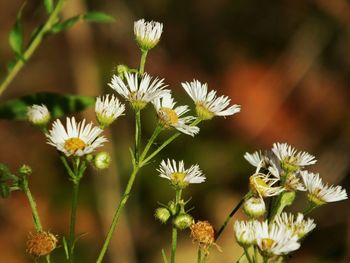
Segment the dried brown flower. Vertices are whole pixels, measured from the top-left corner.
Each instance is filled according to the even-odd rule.
[[[31,255],[37,257],[44,256],[49,254],[56,248],[58,240],[57,239],[52,233],[43,231],[38,231],[40,232],[29,233],[28,238],[28,240],[26,244],[26,252]]]

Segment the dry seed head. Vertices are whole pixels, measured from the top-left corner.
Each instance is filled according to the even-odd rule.
[[[193,242],[198,242],[200,247],[207,249],[214,243],[215,239],[215,231],[212,225],[207,221],[198,221],[198,222],[194,224],[190,227],[191,231],[191,236],[193,240]]]
[[[58,240],[57,239],[53,234],[49,232],[42,231],[40,232],[29,233],[28,240],[26,244],[26,252],[31,255],[37,257],[39,257],[44,256],[49,254],[56,248]]]

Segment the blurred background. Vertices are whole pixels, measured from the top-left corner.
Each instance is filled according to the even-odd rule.
[[[103,11],[115,17],[116,21],[110,24],[90,24],[81,22],[66,32],[46,37],[31,59],[0,98],[0,102],[41,91],[47,91],[95,96],[113,92],[107,85],[119,63],[135,67],[139,65],[140,53],[134,41],[133,22],[141,18],[164,22],[164,31],[159,45],[149,53],[146,70],[151,75],[165,78],[177,100],[183,104],[191,102],[179,83],[195,78],[208,83],[210,88],[230,96],[233,102],[242,105],[242,113],[226,118],[216,118],[209,122],[201,123],[201,133],[193,139],[185,135],[181,136],[139,174],[124,217],[120,223],[105,261],[110,263],[161,262],[160,248],[170,251],[171,226],[155,222],[153,214],[158,202],[167,203],[175,195],[167,181],[158,177],[156,170],[162,158],[183,159],[188,165],[198,163],[207,177],[207,183],[188,187],[184,194],[195,208],[191,214],[198,220],[209,220],[215,227],[219,227],[233,207],[248,190],[248,178],[255,170],[242,158],[245,152],[271,148],[273,142],[287,142],[316,156],[319,161],[311,170],[320,173],[326,183],[343,185],[349,193],[350,105],[350,2],[345,0],[281,1],[237,0],[194,1],[146,0],[138,1],[68,0],[62,15],[67,18],[90,10]],[[34,171],[30,179],[30,185],[37,202],[44,227],[60,236],[67,235],[70,212],[70,197],[71,185],[53,147],[47,145],[42,134],[28,123],[0,120],[0,162],[6,163],[14,171],[23,163],[30,165]],[[119,119],[107,132],[111,142],[104,148],[113,154],[115,161],[108,171],[98,172],[91,169],[84,177],[79,198],[77,234],[85,233],[76,246],[81,262],[94,262],[119,199],[120,189],[124,188],[130,172],[130,156],[128,150],[134,135],[133,113],[129,108],[127,115]],[[301,249],[293,253],[288,262],[350,262],[350,217],[349,200],[324,206],[311,214],[317,224],[316,230],[304,240]],[[13,193],[9,199],[0,199],[0,263],[34,262],[32,258],[24,253],[27,233],[34,230],[28,202],[22,193]],[[7,40],[23,0],[0,1],[0,49],[1,77],[5,75],[5,64],[14,57]],[[209,262],[235,262],[242,252],[235,242],[232,227],[233,220],[218,242],[223,251],[211,249]],[[24,31],[29,32],[47,18],[41,0],[27,1],[23,14]],[[178,262],[194,262],[196,257],[196,245],[192,243],[188,230],[179,234]],[[154,112],[148,107],[143,118],[144,141],[152,134],[155,122]],[[301,193],[296,203],[289,211],[301,211],[305,206],[306,197]],[[94,109],[89,109],[78,115],[94,121]],[[53,255],[57,262],[64,262],[62,245]],[[235,218],[245,218],[241,212]]]

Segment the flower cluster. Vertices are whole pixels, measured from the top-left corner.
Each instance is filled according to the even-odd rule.
[[[256,246],[260,251],[263,256],[270,257],[284,255],[296,250],[300,247],[300,240],[313,230],[316,226],[312,219],[305,220],[303,215],[299,213],[296,219],[294,219],[294,215],[283,212],[281,215],[277,216],[275,221],[269,224],[270,223],[266,220],[262,222],[256,220],[246,221],[236,221],[234,225],[234,230],[236,239],[239,245],[245,248],[252,246]]]

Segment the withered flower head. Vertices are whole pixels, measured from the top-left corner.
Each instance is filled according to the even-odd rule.
[[[28,240],[26,244],[26,252],[31,255],[37,257],[45,256],[49,254],[56,248],[58,240],[57,239],[52,233],[43,231],[38,232],[30,233],[29,232]]]
[[[213,244],[214,244],[215,238],[215,231],[212,225],[207,221],[198,221],[198,222],[194,224],[190,227],[191,231],[191,236],[194,242],[198,243],[200,247],[206,250]]]

